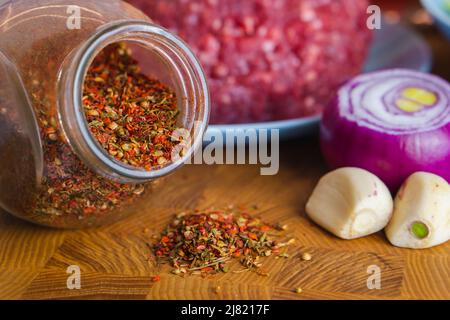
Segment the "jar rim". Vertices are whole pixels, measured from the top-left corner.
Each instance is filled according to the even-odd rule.
[[[95,34],[80,48],[72,61],[72,65],[76,64],[73,73],[67,78],[69,89],[69,107],[62,108],[61,115],[66,119],[60,119],[64,130],[72,146],[79,157],[84,160],[96,171],[125,183],[140,183],[165,176],[184,164],[202,145],[203,135],[206,130],[209,117],[210,103],[209,92],[205,75],[199,61],[189,47],[178,37],[161,27],[145,21],[134,20],[111,23],[105,26]],[[149,171],[142,168],[130,166],[111,157],[90,132],[84,113],[82,101],[83,84],[87,71],[96,55],[109,44],[125,41],[135,41],[132,36],[149,35],[160,41],[167,43],[180,54],[176,57],[189,76],[190,83],[186,83],[182,85],[189,85],[194,96],[188,101],[201,105],[194,108],[195,112],[199,112],[198,123],[192,138],[192,143],[187,152],[177,159],[171,159],[168,164],[153,169]],[[71,133],[74,129],[78,133],[76,138]]]

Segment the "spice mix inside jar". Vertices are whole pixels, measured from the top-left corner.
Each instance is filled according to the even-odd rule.
[[[146,15],[123,1],[51,0],[29,1],[15,0],[0,3],[0,206],[16,216],[38,224],[63,228],[75,228],[101,225],[115,221],[136,211],[150,196],[156,180],[180,167],[201,145],[209,114],[209,97],[205,77],[199,64],[189,48],[178,38],[152,22]],[[145,70],[139,67],[145,59]]]

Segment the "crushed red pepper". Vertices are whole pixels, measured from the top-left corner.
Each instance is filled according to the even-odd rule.
[[[124,43],[110,45],[97,55],[90,67],[86,76],[84,86],[83,104],[86,118],[92,134],[106,151],[117,160],[130,165],[150,170],[155,167],[164,165],[170,161],[172,152],[175,142],[170,138],[176,127],[179,113],[177,106],[175,93],[166,85],[141,73],[137,61],[131,57],[131,52]]]
[[[42,115],[40,120],[44,137],[45,174],[42,183],[42,191],[37,200],[35,209],[37,214],[46,217],[46,222],[51,220],[56,224],[58,218],[63,218],[62,223],[66,223],[71,219],[80,220],[94,218],[99,215],[106,215],[112,209],[124,206],[138,196],[144,193],[145,189],[144,185],[122,184],[112,181],[98,175],[87,167],[71,150],[69,146],[57,135],[55,140],[49,136],[46,125],[52,128]]]
[[[189,213],[185,212],[177,214],[162,234],[159,241],[153,247],[154,253],[159,260],[169,261],[175,274],[197,273],[204,274],[230,271],[227,264],[232,258],[239,258],[244,270],[253,270],[262,275],[268,275],[261,268],[260,258],[280,254],[281,247],[286,247],[294,242],[293,238],[287,242],[279,242],[270,238],[283,230],[277,227],[267,224],[245,212],[239,212],[233,209],[225,210],[211,210],[197,211]]]

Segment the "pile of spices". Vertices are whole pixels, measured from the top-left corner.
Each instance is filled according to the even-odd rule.
[[[281,249],[293,243],[293,239],[284,243],[271,239],[272,235],[279,236],[282,229],[267,224],[245,212],[238,212],[232,209],[225,210],[214,210],[196,211],[192,213],[179,213],[168,226],[157,243],[154,247],[154,252],[157,258],[168,260],[174,268],[173,273],[178,274],[192,273],[197,274],[228,272],[227,262],[234,258],[239,259],[245,270],[253,270],[262,275],[269,275],[262,271],[260,258],[280,254]]]
[[[91,133],[108,153],[121,162],[148,170],[166,164],[171,158],[171,153],[175,142],[170,138],[176,127],[179,112],[177,108],[175,93],[164,84],[141,73],[137,61],[132,58],[130,50],[125,45],[120,43],[108,46],[94,60],[85,79],[83,102],[85,114]]]
[[[175,108],[174,95],[169,89],[156,80],[152,80],[138,73],[139,68],[124,45],[115,44],[108,47],[97,56],[86,77],[84,102],[87,120],[92,133],[103,147],[107,148],[109,154],[122,161],[149,169],[169,158],[171,147],[168,137],[173,129],[177,115]],[[102,224],[106,220],[117,219],[131,211],[130,204],[150,189],[151,185],[121,184],[98,175],[87,167],[71,149],[60,129],[54,104],[46,98],[46,90],[51,90],[52,84],[43,79],[42,81],[32,80],[28,84],[32,89],[32,102],[38,116],[44,156],[44,171],[40,188],[41,192],[36,197],[30,219],[41,224],[63,227],[71,227]],[[41,78],[39,75],[30,74],[29,79]]]

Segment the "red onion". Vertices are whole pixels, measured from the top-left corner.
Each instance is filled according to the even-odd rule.
[[[437,174],[449,181],[450,177],[450,84],[444,80],[432,75],[424,74],[413,71],[397,69],[378,72],[359,76],[350,81],[341,88],[333,102],[324,112],[321,127],[321,145],[323,153],[329,165],[334,168],[348,166],[360,167],[370,171],[381,178],[394,192],[408,176],[417,171],[423,171]]]

